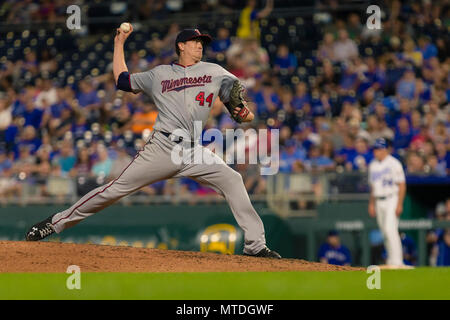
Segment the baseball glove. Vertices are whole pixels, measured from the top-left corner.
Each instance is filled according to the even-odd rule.
[[[229,102],[224,104],[229,112],[231,116],[235,121],[239,123],[243,122],[249,113],[249,110],[247,105],[247,101],[243,98],[244,89],[240,81],[236,80],[233,84],[232,89],[231,87]],[[236,113],[235,112],[237,108],[241,109]]]

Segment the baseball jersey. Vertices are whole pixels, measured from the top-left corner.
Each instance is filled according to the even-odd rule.
[[[336,265],[340,265],[351,264],[351,256],[350,252],[346,247],[342,245],[336,248],[327,243],[323,243],[319,249],[319,254],[318,252],[319,259],[324,258],[326,258],[328,263],[331,264]]]
[[[153,129],[170,133],[177,129],[181,129],[189,135],[190,139],[196,141],[199,139],[201,132],[195,132],[196,136],[194,136],[194,121],[202,121],[202,129],[207,120],[212,106],[216,98],[220,97],[221,101],[225,103],[229,101],[229,93],[233,83],[238,78],[217,64],[209,63],[201,61],[197,63],[186,67],[177,63],[173,63],[169,65],[160,65],[146,72],[130,74],[130,84],[134,93],[142,92],[153,98],[155,104],[158,110],[158,115]]]
[[[376,159],[372,160],[369,166],[369,183],[372,189],[373,196],[377,197],[381,197],[390,196],[398,193],[399,188],[397,184],[405,182],[405,177],[404,173],[403,168],[399,160],[395,159],[392,155],[387,155],[381,162]]]

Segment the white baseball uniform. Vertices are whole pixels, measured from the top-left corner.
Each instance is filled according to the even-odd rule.
[[[377,222],[379,227],[382,232],[387,252],[387,264],[394,266],[403,266],[402,245],[398,230],[399,219],[395,213],[398,201],[399,183],[405,183],[405,175],[401,163],[395,158],[388,154],[381,162],[376,159],[372,160],[369,166],[369,181],[372,191],[372,195],[375,199],[375,207]]]

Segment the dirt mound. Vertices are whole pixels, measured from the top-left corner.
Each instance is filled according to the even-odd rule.
[[[85,272],[182,272],[267,271],[346,271],[363,270],[360,268],[342,267],[305,261],[296,259],[283,259],[279,260],[248,257],[237,255],[223,255],[212,253],[151,249],[85,244],[76,244],[45,242],[24,242],[0,241],[0,272],[66,272],[68,265],[77,265]]]

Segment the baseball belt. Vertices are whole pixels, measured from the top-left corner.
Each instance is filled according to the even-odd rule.
[[[183,142],[184,138],[181,136],[176,136],[172,134],[167,132],[157,130],[162,134],[165,135],[168,139],[178,144],[182,142]],[[195,143],[194,141],[185,141],[191,143],[191,147],[194,147]]]
[[[385,200],[394,196],[392,193],[391,195],[376,197],[374,198],[377,200]]]

